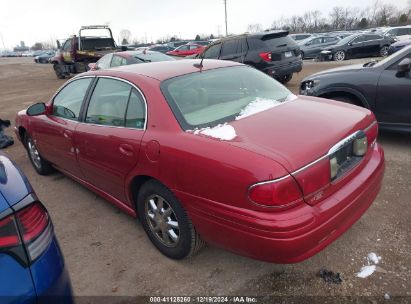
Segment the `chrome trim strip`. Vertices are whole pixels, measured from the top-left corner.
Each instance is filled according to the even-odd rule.
[[[37,197],[34,193],[30,193],[16,204],[12,206],[12,209],[16,212],[22,209],[32,203],[39,200],[38,199]]]
[[[278,182],[287,178],[287,177],[291,177],[303,171],[319,162],[328,157],[336,151],[343,145],[348,142],[352,140],[359,134],[363,132],[365,133],[367,131],[373,126],[377,123],[377,121],[373,121],[370,125],[363,130],[359,130],[353,133],[337,143],[324,155],[316,160],[294,171],[287,175],[273,180],[256,183],[252,185],[248,188],[248,192],[249,191],[253,188],[259,185],[263,185],[265,184]],[[371,144],[372,148],[374,146],[376,141],[375,141]]]

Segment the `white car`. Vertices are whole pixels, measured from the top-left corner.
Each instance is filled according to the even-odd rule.
[[[385,35],[392,36],[390,37],[395,37],[397,41],[407,40],[411,38],[411,26],[402,26],[398,27],[394,27],[386,29],[383,33]]]

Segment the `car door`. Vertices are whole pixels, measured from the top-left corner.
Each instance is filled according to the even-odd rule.
[[[397,69],[398,65],[403,59],[407,58],[411,59],[411,52],[407,52],[409,53],[403,56],[390,66],[383,71],[378,82],[375,114],[376,114],[378,121],[387,123],[406,124],[411,125],[411,76],[409,72],[401,77],[397,74]]]
[[[307,58],[314,56],[321,50],[322,37],[320,37],[312,39],[308,45],[306,45],[306,52],[304,53]]]
[[[366,56],[370,56],[379,54],[380,52],[382,42],[383,38],[382,36],[372,34],[370,35],[365,35],[364,47],[364,51],[363,53],[364,57]]]
[[[39,116],[34,125],[36,144],[41,154],[48,160],[69,173],[81,178],[82,176],[77,160],[74,142],[74,134],[76,129],[79,124],[79,119],[83,103],[87,94],[94,77],[84,77],[70,82],[59,91],[52,100],[52,114]]]
[[[71,50],[72,50],[73,39],[71,38],[69,39],[67,39],[62,48],[62,54],[64,62],[71,62],[73,61],[72,54]]]
[[[76,138],[77,153],[79,165],[87,181],[98,188],[120,200],[126,202],[125,180],[127,175],[137,164],[141,141],[145,131],[146,117],[146,105],[144,97],[133,85],[120,79],[100,77],[97,82],[90,98],[85,112],[83,121],[76,130],[75,138]]]
[[[354,40],[349,43],[349,47],[347,53],[348,53],[350,57],[359,58],[357,57],[362,57],[365,52],[365,42],[364,44],[365,39],[364,35],[363,35],[356,37]]]

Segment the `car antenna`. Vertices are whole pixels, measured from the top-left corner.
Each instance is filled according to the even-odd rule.
[[[201,60],[199,64],[195,63],[194,66],[195,67],[200,69],[200,72],[203,67],[203,64],[204,56],[205,55],[201,54]]]

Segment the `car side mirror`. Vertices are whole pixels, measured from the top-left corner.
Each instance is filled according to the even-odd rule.
[[[406,74],[410,72],[411,68],[411,59],[407,58],[405,58],[398,64],[397,69],[397,77],[404,77],[405,75]]]
[[[31,105],[27,110],[26,112],[28,116],[36,116],[41,115],[46,113],[46,107],[45,103],[38,103]]]
[[[352,46],[353,44],[354,43],[350,42],[349,41],[348,46]]]

